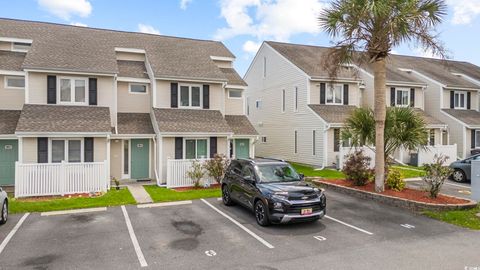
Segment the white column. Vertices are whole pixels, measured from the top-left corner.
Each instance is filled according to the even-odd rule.
[[[21,163],[23,163],[23,137],[18,137],[18,161]]]
[[[110,187],[110,164],[111,160],[110,155],[110,137],[107,137],[107,152],[106,163],[105,161],[107,168],[107,173],[106,178],[107,176],[107,188],[109,191]]]
[[[157,141],[158,153],[157,151],[158,157],[158,164],[157,162],[158,168],[158,174],[157,185],[161,185],[163,180],[164,180],[163,163],[163,154],[162,150],[163,146],[163,137],[162,137],[159,135],[157,135]]]

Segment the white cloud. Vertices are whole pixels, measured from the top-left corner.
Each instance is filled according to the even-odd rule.
[[[480,15],[480,0],[447,0],[447,4],[450,5],[453,10],[453,14],[452,23],[456,25],[468,24],[478,16]]]
[[[151,25],[141,24],[142,23],[138,24],[138,30],[139,32],[153,34],[160,35],[160,31],[152,26]]]
[[[274,1],[268,0],[221,0],[221,16],[226,20],[228,27],[218,29],[215,38],[222,40],[230,38],[239,35],[249,35],[257,37],[259,40],[264,39],[272,39],[282,41],[287,41],[292,35],[300,33],[306,33],[315,34],[320,32],[318,24],[318,17],[319,13],[326,5],[319,0],[304,0],[300,2],[297,0],[278,0]]]
[[[85,17],[89,16],[92,10],[92,6],[88,0],[38,0],[38,4],[39,4],[41,8],[54,15],[60,18],[65,20],[69,20],[72,16],[76,16]]]
[[[245,52],[252,54],[256,54],[256,53],[262,44],[260,42],[256,42],[249,40],[243,44],[243,47],[242,47]]]
[[[186,10],[188,6],[192,1],[193,0],[180,0],[180,7],[182,10]]]
[[[70,24],[74,26],[87,27],[88,27],[88,25],[80,22],[71,22]]]

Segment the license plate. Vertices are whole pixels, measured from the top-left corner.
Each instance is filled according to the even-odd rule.
[[[308,215],[312,214],[312,208],[304,208],[306,209],[301,209],[301,215]]]

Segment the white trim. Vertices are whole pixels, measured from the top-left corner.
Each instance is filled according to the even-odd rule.
[[[26,80],[25,76],[4,76],[4,87],[5,89],[20,90],[24,90],[26,86]],[[8,80],[11,79],[20,79],[23,78],[24,82],[24,87],[16,87],[8,86]]]
[[[57,87],[56,91],[57,97],[57,104],[60,105],[77,105],[88,106],[89,104],[89,79],[84,77],[59,76],[57,76],[57,83],[56,81]],[[70,80],[70,101],[62,101],[61,98],[61,80]],[[84,88],[84,101],[82,102],[76,102],[75,99],[75,95],[76,87],[75,83],[78,79],[78,81],[84,81],[85,83]]]
[[[357,84],[362,82],[362,80],[353,80],[348,78],[344,78],[338,77],[334,79],[327,77],[312,77],[311,80],[313,82],[322,82],[329,83],[346,84]]]
[[[162,138],[159,134],[157,137],[157,141],[158,149],[157,148],[158,159],[157,164],[158,168],[158,172],[157,185],[160,185],[162,180],[163,178],[164,180],[163,173],[163,136]]]
[[[114,135],[109,136],[113,139],[132,139],[130,138],[137,139],[150,139],[155,138],[155,134],[118,134]]]
[[[198,84],[179,83],[178,86],[178,108],[185,109],[202,109],[203,107],[203,86],[199,84]],[[181,103],[181,87],[188,87],[189,99],[189,105],[187,106],[182,106]],[[192,92],[192,88],[194,87],[198,87],[199,89],[199,106],[192,106],[193,97]]]
[[[24,71],[16,71],[4,70],[0,70],[0,74],[3,75],[20,76],[25,76],[26,72]]]
[[[121,151],[121,167],[122,165],[121,170],[122,179],[128,179],[130,178],[131,166],[131,146],[130,139],[124,139],[122,140]],[[128,172],[127,174],[123,173],[125,172],[125,162],[124,164],[125,158],[124,154],[125,143],[129,144],[128,145]]]
[[[225,87],[226,88],[233,89],[231,88],[236,89],[240,89],[244,90],[248,88],[248,86],[238,85],[229,84],[227,83]]]
[[[445,86],[444,88],[448,90],[452,90],[467,91],[480,91],[480,89],[478,88],[461,87],[449,86]]]
[[[468,94],[468,92],[466,91],[454,91],[454,109],[459,110],[467,110]],[[455,96],[458,94],[459,99],[458,100],[459,106],[456,106],[455,103]],[[460,105],[461,102],[460,95],[463,95],[464,106],[463,107],[461,106]]]
[[[8,134],[0,134],[0,140],[5,140],[20,139],[14,135]]]
[[[147,74],[149,78],[150,83],[152,88],[152,98],[151,107],[155,108],[157,104],[157,85],[153,71],[153,70],[148,59],[147,55],[145,55],[145,63]]]
[[[25,94],[25,103],[28,104],[29,102],[29,73],[27,72],[25,72],[25,88],[24,92],[25,90],[24,96]]]
[[[132,53],[142,54],[146,54],[146,51],[142,49],[130,48],[118,47],[116,47],[114,48],[115,52],[119,52]]]
[[[228,99],[237,99],[235,100],[243,99],[243,95],[244,91],[240,89],[227,89],[228,94],[227,95]],[[230,91],[238,91],[242,94],[241,95],[240,97],[231,97],[230,95]]]
[[[189,138],[183,137],[183,145],[182,149],[183,151],[182,155],[183,159],[187,159],[186,156],[186,148],[187,150],[186,144],[186,140],[194,140],[195,142],[195,158],[193,159],[206,159],[210,157],[210,141],[208,137],[203,137]],[[205,157],[197,157],[197,141],[199,140],[205,140],[206,142],[206,147],[207,152]]]
[[[398,68],[400,71],[409,72],[414,74],[424,79],[434,83],[435,84],[442,87],[446,87],[446,85],[427,76],[421,73],[416,71],[416,70],[405,68]]]
[[[342,84],[337,83],[331,84],[333,83],[327,83],[325,89],[325,105],[344,105],[344,85]],[[340,86],[340,103],[336,103],[335,101],[336,97],[335,92],[335,87],[337,87]],[[328,90],[332,90],[332,102],[329,103],[327,100],[327,92]]]
[[[202,137],[209,137],[213,136],[220,137],[228,137],[233,135],[234,134],[230,132],[228,133],[219,133],[209,132],[211,133],[197,132],[159,132],[159,135],[166,137],[187,137],[191,138]]]
[[[27,53],[28,51],[28,49],[19,49],[15,48],[15,43],[20,43],[29,44],[29,49],[31,46],[32,42],[20,42],[16,41],[18,42],[12,42],[11,45],[11,51],[14,52],[18,52]]]
[[[33,43],[33,40],[31,39],[14,38],[6,37],[0,37],[0,41],[3,42],[10,42],[14,43],[12,42],[25,43],[31,43],[29,44]]]
[[[149,94],[149,88],[148,84],[144,83],[142,83],[130,82],[128,85],[128,90],[129,94],[132,94],[145,95]],[[131,86],[134,85],[138,85],[145,86],[145,92],[132,92],[131,90]]]
[[[390,81],[386,83],[386,86],[400,87],[413,88],[422,88],[423,91],[426,86],[428,85],[426,84],[420,84],[422,83],[416,84],[404,82],[396,82]]]
[[[29,68],[25,68],[24,71],[32,72],[47,73],[65,74],[68,75],[77,75],[96,76],[103,76],[112,77],[117,75],[114,73],[102,73],[88,72],[76,71],[60,69],[47,69],[35,68],[33,69]]]
[[[73,138],[80,137],[108,137],[109,134],[110,136],[110,133],[98,133],[92,132],[88,133],[68,132],[56,132],[58,133],[52,132],[15,132],[16,137],[40,137],[38,136],[53,137],[58,138],[65,137],[69,137]]]
[[[59,138],[61,137],[55,138],[50,138],[52,137],[48,138],[48,163],[53,163],[52,160],[52,149],[53,151],[52,142],[53,140],[58,141],[64,141],[64,159],[60,162],[54,162],[57,163],[63,163],[61,162],[70,163],[83,163],[84,161],[84,138]],[[78,162],[70,162],[68,161],[69,149],[69,141],[80,141],[80,161]]]
[[[124,77],[119,77],[121,76],[117,77],[117,81],[122,82],[140,83],[149,84],[151,80],[142,78]]]
[[[217,56],[210,56],[210,59],[218,61],[227,61],[231,62],[235,61],[236,58],[235,57],[231,57]]]
[[[18,161],[21,163],[23,163],[23,138],[18,138],[17,140],[18,150],[17,148],[18,154]]]
[[[452,72],[453,75],[464,77],[465,79],[476,84],[480,86],[480,80],[478,80],[462,73],[458,73]]]
[[[219,84],[226,83],[226,80],[220,79],[204,78],[206,79],[201,78],[197,78],[179,77],[155,77],[155,80],[172,81],[177,81],[185,83],[196,83],[215,84]]]
[[[113,90],[112,88],[113,94],[113,103],[114,101],[113,108],[113,112],[111,112],[113,115],[113,124],[115,131],[115,133],[118,133],[118,91],[117,76],[114,76],[113,79]]]
[[[398,107],[410,107],[411,98],[410,89],[406,88],[393,88],[395,89],[394,102],[395,106]],[[397,101],[397,91],[406,92],[407,92],[407,104],[398,104]],[[392,104],[392,101],[391,102]]]
[[[321,117],[309,106],[306,107],[317,117],[322,121],[324,125],[329,126],[329,123]]]

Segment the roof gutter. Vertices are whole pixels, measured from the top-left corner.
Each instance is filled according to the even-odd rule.
[[[103,76],[107,76],[109,77],[114,76],[118,73],[102,73],[96,72],[82,71],[78,71],[63,69],[48,69],[36,68],[32,68],[24,67],[24,71],[28,72],[53,73],[63,74],[86,75]]]

